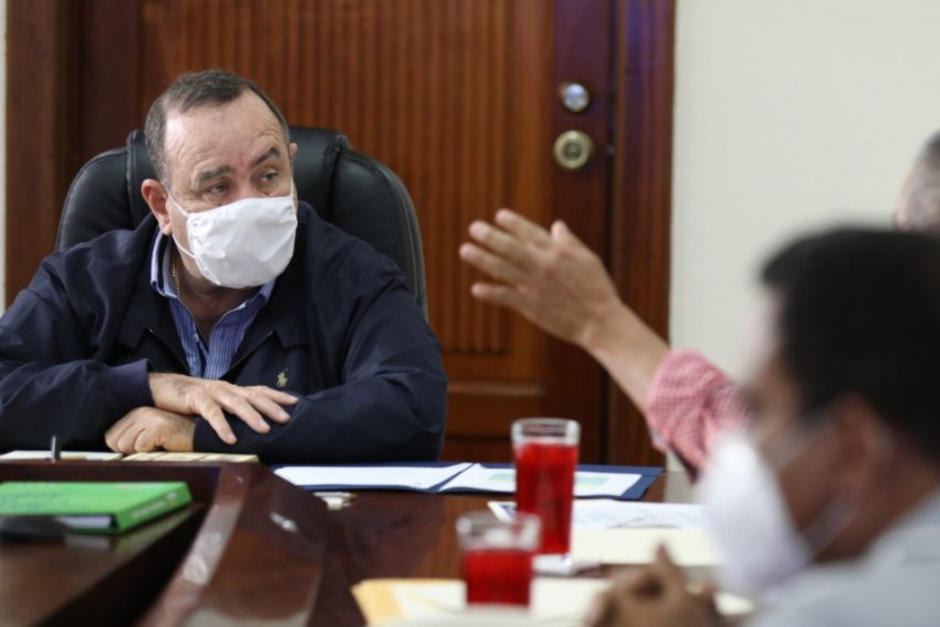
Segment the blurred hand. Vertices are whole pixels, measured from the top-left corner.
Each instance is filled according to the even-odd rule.
[[[141,407],[130,412],[111,426],[105,435],[105,443],[115,452],[126,454],[159,450],[182,452],[192,451],[195,425],[194,418],[151,407]]]
[[[715,607],[712,590],[707,590],[699,594],[688,593],[685,579],[680,569],[672,562],[664,548],[660,547],[652,564],[626,573],[616,579],[610,588],[600,596],[595,608],[586,624],[592,627],[711,627],[724,624]]]
[[[201,379],[172,373],[151,373],[148,378],[155,407],[183,416],[200,416],[208,422],[219,437],[228,444],[234,444],[237,440],[223,412],[229,412],[245,422],[250,428],[259,433],[266,433],[271,429],[263,416],[280,423],[287,422],[290,417],[283,406],[293,406],[298,400],[292,395],[263,386],[242,387],[224,381]]]
[[[478,220],[470,225],[469,232],[475,243],[466,243],[460,247],[460,257],[499,283],[479,282],[472,285],[472,294],[480,300],[513,308],[546,331],[562,339],[587,348],[593,337],[622,306],[612,282],[599,258],[573,234],[563,222],[555,222],[549,232],[512,211],[504,209],[496,213],[495,226]]]

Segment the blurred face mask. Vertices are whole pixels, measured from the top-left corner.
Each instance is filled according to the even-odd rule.
[[[841,503],[831,503],[801,532],[794,523],[776,477],[776,472],[763,457],[750,437],[743,433],[729,433],[722,436],[713,449],[709,463],[698,486],[698,499],[705,507],[706,518],[725,559],[719,573],[722,586],[738,593],[760,597],[807,567],[818,553],[834,540],[850,521],[853,513]],[[786,461],[792,460],[811,444],[804,441],[796,451],[790,451]]]
[[[176,210],[186,218],[189,247],[184,247],[174,234],[174,241],[181,252],[194,260],[202,275],[210,282],[221,287],[240,289],[263,285],[277,277],[287,266],[292,256],[297,225],[297,215],[294,200],[294,187],[292,182],[291,193],[285,196],[246,198],[212,209],[196,213],[188,212],[168,193],[168,198]]]

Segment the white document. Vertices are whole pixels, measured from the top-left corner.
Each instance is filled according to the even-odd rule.
[[[342,488],[402,488],[420,490],[426,490],[451,478],[469,467],[470,463],[460,463],[443,467],[369,466],[286,466],[278,469],[274,472],[284,479],[298,486],[307,487],[328,486]]]
[[[573,516],[573,524],[580,527],[611,528],[704,528],[706,524],[703,507],[696,504],[630,502],[605,499],[575,501]]]
[[[573,505],[572,524],[577,527],[608,528],[703,528],[705,524],[702,505],[691,504],[630,502],[608,499],[575,500]],[[490,509],[499,518],[505,520],[511,519],[515,511],[515,503],[507,501],[498,502],[493,501],[488,504]]]
[[[511,493],[515,492],[515,470],[511,468],[486,468],[479,464],[473,464],[470,468],[443,486],[440,491],[465,490],[484,492]],[[619,497],[639,480],[643,475],[628,473],[610,473],[578,471],[575,475],[574,493],[576,497],[608,496]]]
[[[124,456],[120,453],[113,452],[91,451],[87,452],[81,451],[62,451],[59,458],[64,461],[115,461],[119,460]],[[0,455],[0,460],[7,460],[11,461],[24,460],[49,460],[51,454],[49,450],[16,450]]]
[[[681,566],[715,566],[721,563],[722,559],[718,548],[710,534],[702,529],[680,528],[636,529],[624,528],[608,529],[585,527],[573,527],[572,532],[572,556],[574,560],[592,561],[604,564],[642,564],[654,561],[656,548],[663,544],[669,552],[674,562]]]

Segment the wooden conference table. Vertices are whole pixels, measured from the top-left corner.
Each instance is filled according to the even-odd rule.
[[[459,578],[459,563],[454,521],[464,512],[485,509],[488,496],[436,495],[402,492],[358,492],[346,508],[330,512],[320,499],[278,478],[259,464],[208,464],[103,462],[0,462],[0,480],[187,480],[195,504],[116,538],[83,537],[63,543],[0,543],[0,621],[4,624],[185,624],[198,625],[248,621],[254,625],[361,625],[365,622],[349,589],[355,584],[370,578]],[[643,501],[688,501],[691,493],[685,473],[664,473],[648,491]]]

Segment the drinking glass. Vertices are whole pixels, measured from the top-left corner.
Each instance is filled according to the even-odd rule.
[[[570,551],[571,517],[573,503],[575,470],[578,460],[579,424],[572,420],[553,418],[528,418],[515,421],[512,426],[512,439],[516,473],[516,507],[518,512],[532,513],[538,516],[542,523],[542,537],[538,553],[567,555]]]
[[[466,604],[498,604],[528,606],[533,573],[532,562],[540,538],[540,521],[536,515],[518,514],[508,521],[498,519],[489,512],[470,512],[457,520],[457,531],[462,553],[462,568],[466,589]]]

